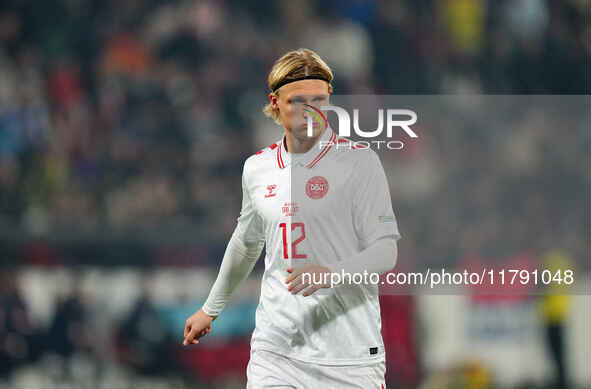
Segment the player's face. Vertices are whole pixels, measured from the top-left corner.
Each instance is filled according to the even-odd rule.
[[[319,110],[321,107],[329,104],[329,90],[327,82],[320,80],[300,80],[286,85],[280,88],[279,96],[276,99],[276,106],[279,111],[279,117],[281,122],[287,131],[297,138],[303,140],[307,138],[307,116],[315,113],[309,106],[311,106]],[[320,136],[324,128],[322,120],[312,119],[314,137]]]

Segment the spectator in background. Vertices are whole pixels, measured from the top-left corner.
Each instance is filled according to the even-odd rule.
[[[141,280],[141,288],[140,295],[119,330],[117,342],[117,346],[119,357],[134,368],[138,373],[150,375],[161,373],[168,368],[167,363],[172,359],[167,357],[170,341],[167,335],[166,329],[149,295],[149,279],[145,274]]]
[[[48,351],[52,351],[63,358],[65,363],[62,373],[65,377],[71,376],[72,372],[68,370],[68,363],[76,353],[88,351],[90,345],[91,337],[87,330],[87,316],[86,305],[81,287],[77,276],[74,276],[74,284],[71,294],[58,304],[56,311],[46,337]]]
[[[33,344],[33,333],[29,321],[29,317],[26,306],[17,286],[15,278],[15,273],[11,271],[7,271],[2,278],[2,282],[0,285],[0,376],[6,375],[19,365],[31,361],[34,355]]]
[[[548,285],[546,294],[542,298],[540,307],[542,319],[544,324],[548,350],[554,367],[555,375],[554,388],[564,389],[568,388],[568,376],[567,365],[565,357],[568,354],[566,348],[566,338],[567,324],[572,300],[572,296],[567,294],[569,288],[563,277],[562,281],[554,281]],[[544,259],[544,271],[549,270],[552,277],[560,272],[559,278],[564,276],[565,271],[570,270],[574,272],[573,263],[569,258],[567,254],[562,251],[555,250],[547,253]]]

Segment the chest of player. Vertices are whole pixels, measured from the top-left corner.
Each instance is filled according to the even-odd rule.
[[[326,163],[324,168],[309,169],[304,167],[295,166],[275,171],[258,177],[251,189],[251,197],[259,214],[267,225],[274,225],[279,221],[336,222],[351,218],[351,198],[349,194],[353,192],[347,172],[335,169]]]

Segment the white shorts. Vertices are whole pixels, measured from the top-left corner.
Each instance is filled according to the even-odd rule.
[[[247,389],[333,389],[345,389],[349,388],[364,389],[385,389],[385,377],[386,366],[384,361],[366,365],[339,366],[321,365],[299,361],[271,352],[263,350],[252,350],[247,369]]]

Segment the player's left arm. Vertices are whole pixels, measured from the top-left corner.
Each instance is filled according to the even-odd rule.
[[[311,284],[303,282],[302,274],[306,273],[311,275],[310,279],[331,279],[330,274],[335,273],[341,274],[345,273],[352,274],[365,272],[382,274],[394,268],[398,257],[397,241],[400,237],[396,219],[392,207],[389,187],[386,176],[377,154],[372,151],[368,150],[358,152],[367,152],[357,169],[354,182],[354,193],[352,201],[355,230],[362,249],[359,253],[328,267],[317,265],[308,265],[293,269],[288,269],[289,275],[286,280],[290,292],[296,294],[304,290],[303,295],[307,296],[322,288],[328,288],[335,285],[325,284]]]

